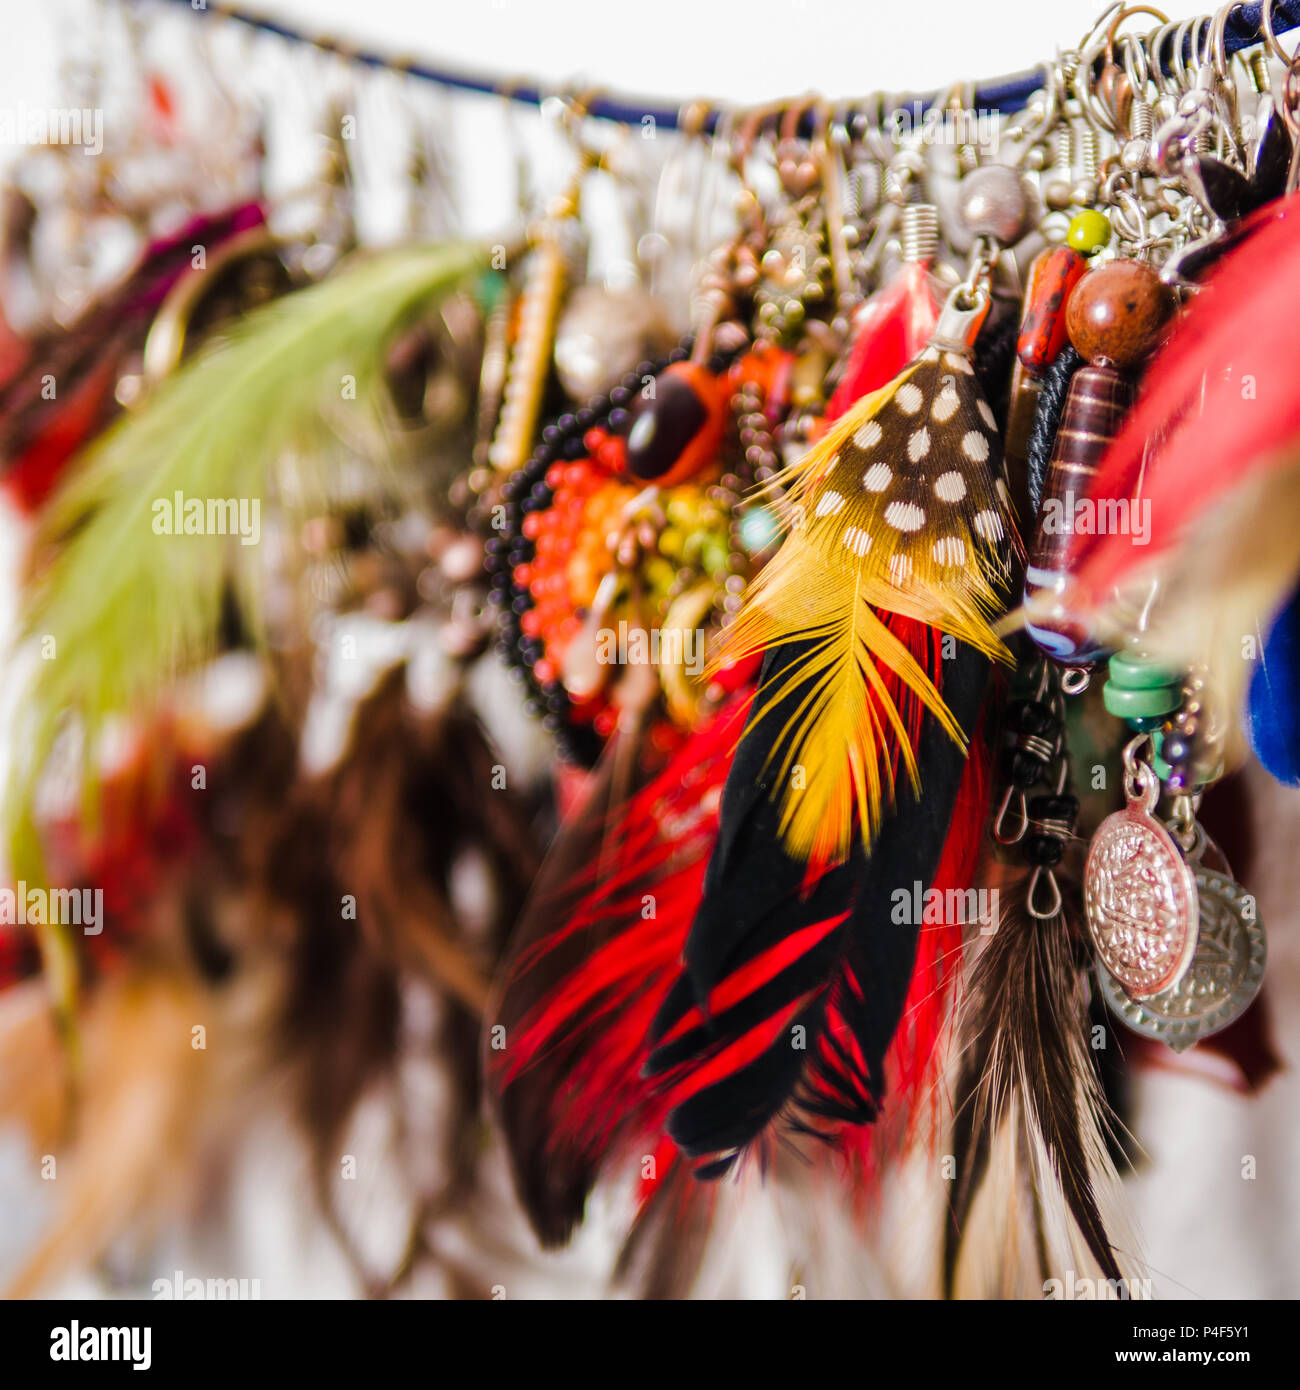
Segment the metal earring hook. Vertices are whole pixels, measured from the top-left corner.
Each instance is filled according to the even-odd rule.
[[[1238,0],[1229,0],[1212,15],[1207,37],[1207,42],[1214,71],[1220,82],[1229,82],[1230,60],[1227,53],[1226,38],[1227,23],[1237,9],[1242,8]]]
[[[1128,134],[1127,126],[1118,110],[1112,110],[1096,91],[1093,82],[1093,70],[1099,59],[1104,59],[1103,72],[1120,67],[1115,60],[1116,46],[1122,42],[1126,48],[1141,46],[1129,36],[1118,36],[1118,30],[1123,23],[1138,14],[1147,14],[1167,24],[1169,19],[1163,12],[1149,5],[1127,5],[1119,4],[1106,10],[1080,46],[1078,63],[1073,76],[1072,85],[1084,115],[1096,129],[1123,140]]]
[[[1116,42],[1116,53],[1122,55],[1121,62],[1129,82],[1134,99],[1145,99],[1145,94],[1152,83],[1151,60],[1147,46],[1141,41],[1130,35],[1121,35]]]
[[[831,135],[833,113],[829,103],[819,100],[813,105],[813,130],[812,147],[815,159],[820,168],[820,180],[827,221],[827,235],[837,307],[846,311],[853,297],[852,270],[844,235],[843,203],[844,195],[844,165],[841,152],[836,147]]]
[[[1043,98],[1040,110],[1034,111],[1035,92],[1023,112],[1014,117],[1003,135],[1003,140],[1018,146],[1011,162],[1013,166],[1023,165],[1030,150],[1046,142],[1047,137],[1062,123],[1068,94],[1068,84],[1058,49],[1056,60],[1040,62],[1043,79],[1040,89]]]
[[[1294,61],[1295,53],[1288,55],[1281,45],[1276,35],[1273,17],[1274,0],[1264,0],[1261,9],[1260,21],[1262,34],[1266,47],[1285,66],[1290,68]],[[1300,53],[1300,43],[1295,51]]]

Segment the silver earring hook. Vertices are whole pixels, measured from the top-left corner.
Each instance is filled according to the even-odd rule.
[[[1294,55],[1288,55],[1281,45],[1277,37],[1273,20],[1273,10],[1274,0],[1264,0],[1261,9],[1261,29],[1266,46],[1285,66],[1290,67],[1294,59]]]

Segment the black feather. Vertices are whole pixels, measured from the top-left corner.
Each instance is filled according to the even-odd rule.
[[[994,306],[977,339],[972,361],[980,389],[994,414],[1000,434],[1006,432],[1009,386],[1019,331],[1019,314],[999,303]]]
[[[779,809],[771,794],[771,732],[784,728],[784,710],[777,707],[743,737],[723,797],[720,835],[705,878],[704,895],[686,946],[686,971],[655,1020],[648,1070],[659,1073],[708,1063],[764,1020],[795,1009],[787,1026],[757,1057],[705,1086],[670,1112],[668,1131],[687,1155],[707,1159],[706,1172],[715,1176],[784,1109],[798,1128],[808,1128],[796,1115],[859,1125],[874,1120],[884,1089],[884,1059],[898,1026],[914,966],[919,925],[891,921],[892,895],[900,885],[929,887],[938,867],[965,763],[965,752],[927,715],[916,751],[923,795],[918,799],[908,787],[884,821],[869,858],[856,836],[847,862],[824,873],[810,892],[802,892],[808,865],[785,852],[778,830]],[[724,1011],[709,1013],[710,994],[739,968],[803,928],[844,918],[777,973]],[[941,686],[946,704],[965,731],[974,728],[988,679],[989,662],[975,650],[959,643],[955,657],[945,663]],[[824,1028],[831,1005],[851,1030],[865,1065],[851,1059]],[[798,642],[768,652],[760,691],[771,674],[800,659]],[[791,1028],[802,1027],[805,1048],[792,1046]],[[860,995],[844,984],[850,976],[862,985]],[[782,700],[798,705],[800,686]],[[694,1007],[699,1013],[689,1028],[682,1022]]]
[[[721,979],[787,934],[797,912],[801,926],[848,910],[852,876],[846,865],[826,873],[807,897],[801,891],[808,873],[806,862],[785,852],[777,785],[783,758],[772,755],[782,747],[783,731],[808,694],[811,681],[794,681],[782,689],[784,674],[798,668],[817,641],[807,638],[782,644],[766,652],[754,702],[725,783],[720,813],[719,834],[706,871],[702,900],[685,947],[686,973],[699,1003]],[[767,694],[769,690],[782,690],[778,699]]]

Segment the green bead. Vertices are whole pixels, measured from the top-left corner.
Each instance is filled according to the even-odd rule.
[[[1171,774],[1172,769],[1163,757],[1162,751],[1163,739],[1163,728],[1153,731],[1152,768],[1161,782],[1166,781]]]
[[[1106,216],[1095,209],[1084,209],[1072,217],[1068,226],[1066,239],[1069,246],[1085,256],[1095,254],[1107,245],[1111,237],[1111,226]]]
[[[1159,718],[1177,709],[1181,702],[1181,691],[1179,687],[1163,686],[1145,689],[1130,689],[1116,684],[1112,679],[1103,686],[1103,702],[1108,712],[1115,716],[1126,720]]]
[[[701,547],[700,555],[703,568],[710,573],[725,571],[729,552],[727,546],[707,537]]]
[[[1126,690],[1144,690],[1167,686],[1181,686],[1182,673],[1158,665],[1147,658],[1117,653],[1109,659],[1109,681]]]
[[[1165,720],[1164,716],[1158,716],[1144,717],[1139,716],[1127,718],[1127,722],[1132,730],[1136,733],[1154,733],[1161,728]]]

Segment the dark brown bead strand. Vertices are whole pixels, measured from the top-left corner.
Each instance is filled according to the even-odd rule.
[[[1065,563],[1074,528],[1077,501],[1087,498],[1103,454],[1134,401],[1135,389],[1129,371],[1150,352],[1173,307],[1173,293],[1149,264],[1120,258],[1089,272],[1073,288],[1066,307],[1067,326],[1073,346],[1087,363],[1073,374],[1043,481],[1042,500],[1030,546],[1025,581],[1025,599],[1042,601],[1063,588],[1066,578]],[[1050,658],[1074,664],[1089,664],[1103,654],[1090,635],[1064,613],[1026,625],[1035,642]],[[1062,523],[1048,531],[1045,523],[1052,515]]]
[[[1076,502],[1086,497],[1100,460],[1135,398],[1134,386],[1122,373],[1112,366],[1083,366],[1073,376],[1044,482],[1043,499],[1030,548],[1025,588],[1027,599],[1058,590],[1065,577],[1065,559],[1072,537]],[[1036,642],[1047,654],[1062,660],[1094,660],[1086,634],[1064,619],[1058,623],[1040,623],[1029,628]],[[1050,531],[1044,525],[1045,517],[1054,514],[1061,518],[1061,525]]]

